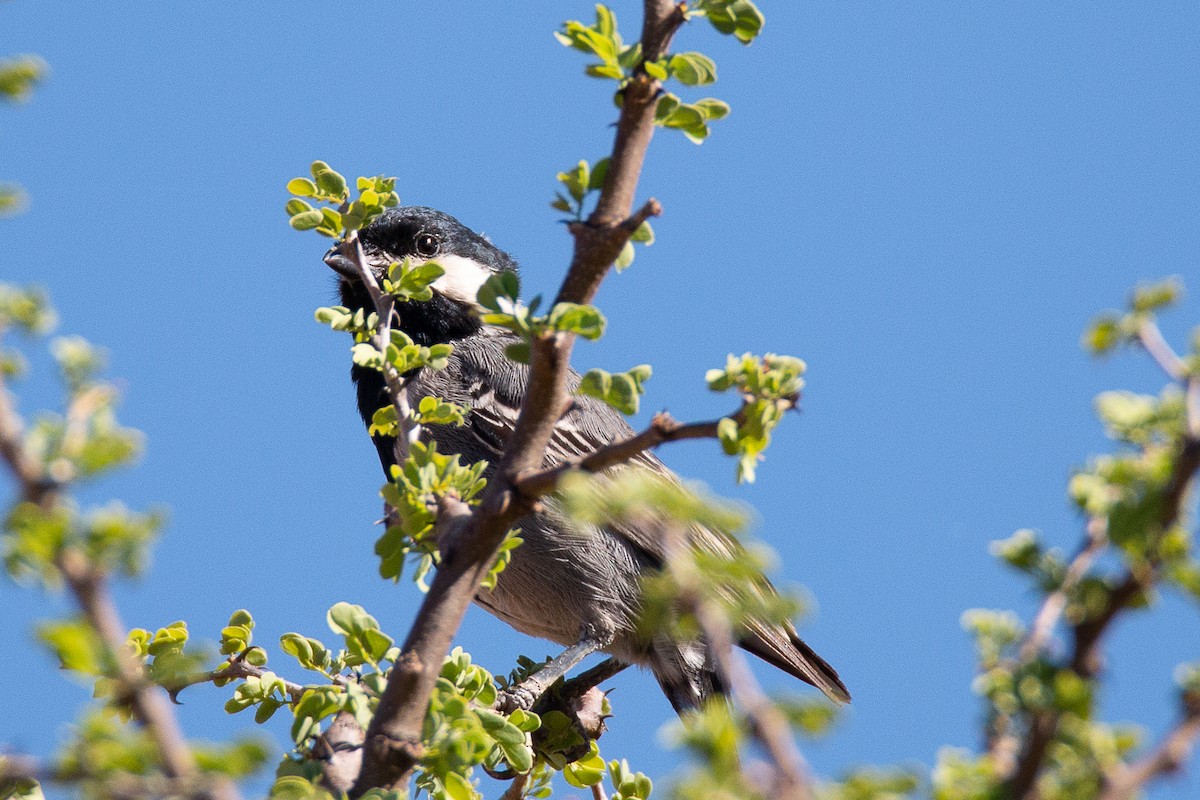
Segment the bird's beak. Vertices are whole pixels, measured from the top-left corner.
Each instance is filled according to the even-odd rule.
[[[337,273],[348,280],[359,280],[359,273],[353,261],[341,252],[342,245],[338,244],[331,248],[324,256],[324,262]]]

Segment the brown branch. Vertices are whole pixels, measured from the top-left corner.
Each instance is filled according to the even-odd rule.
[[[473,516],[454,537],[454,547],[446,551],[420,608],[367,733],[362,771],[350,795],[356,798],[372,788],[398,788],[405,785],[421,752],[420,737],[429,701],[442,661],[480,584],[490,570],[496,551],[514,521],[533,507],[513,490],[520,476],[538,470],[557,421],[571,400],[565,384],[575,336],[550,332],[532,340],[530,380],[516,425],[497,470]],[[654,132],[654,111],[660,84],[640,70],[626,88],[608,173],[596,210],[585,224],[574,224],[575,251],[557,300],[589,303],[632,230],[626,226],[648,144]],[[665,0],[646,0],[641,47],[646,58],[655,59],[665,52],[674,34],[684,20],[683,8]],[[657,204],[647,204],[643,214],[657,213]]]
[[[716,438],[719,420],[684,425],[663,411],[654,416],[646,429],[634,436],[601,448],[585,456],[576,457],[556,466],[525,476],[517,482],[515,489],[519,494],[530,498],[539,497],[554,491],[563,475],[574,470],[594,473],[631,460],[641,453],[655,448],[664,443],[689,439]]]
[[[1186,380],[1186,367],[1184,363],[1162,336],[1161,331],[1151,318],[1143,318],[1138,325],[1136,335],[1140,344],[1160,367],[1172,380],[1182,382]]]
[[[1200,440],[1187,436],[1182,440],[1163,494],[1161,514],[1151,535],[1150,556],[1145,563],[1127,569],[1122,579],[1108,592],[1105,604],[1097,614],[1074,625],[1072,629],[1073,639],[1067,667],[1082,678],[1089,679],[1098,674],[1102,665],[1101,647],[1104,636],[1120,613],[1139,595],[1153,586],[1159,575],[1159,562],[1154,553],[1154,543],[1179,520],[1190,484],[1200,467]],[[1061,715],[1054,711],[1043,711],[1032,715],[1025,742],[1011,775],[1006,782],[1007,796],[1019,800],[1037,798],[1036,783],[1049,746],[1057,732]]]
[[[1019,657],[1021,662],[1028,663],[1044,650],[1067,604],[1069,595],[1079,583],[1108,543],[1107,532],[1107,518],[1092,517],[1087,520],[1085,544],[1069,565],[1062,582],[1057,589],[1048,595],[1036,615],[1029,633],[1020,648]]]
[[[1190,702],[1185,698],[1184,714],[1178,724],[1165,736],[1154,750],[1138,761],[1122,768],[1109,778],[1098,800],[1132,800],[1140,795],[1142,789],[1158,777],[1178,772],[1186,763],[1196,742],[1200,737],[1200,703],[1194,700]]]
[[[240,656],[230,657],[224,665],[210,671],[183,676],[163,685],[173,701],[185,689],[196,685],[223,680],[236,680],[251,677],[261,678],[266,674],[266,670],[248,663]],[[298,702],[302,696],[310,687],[280,678],[291,703]],[[335,675],[330,678],[335,685],[345,685],[346,679],[339,675]]]

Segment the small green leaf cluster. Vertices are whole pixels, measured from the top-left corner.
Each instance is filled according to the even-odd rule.
[[[1042,592],[1049,593],[1061,587],[1066,574],[1067,566],[1060,551],[1056,548],[1046,548],[1041,541],[1038,533],[1028,529],[1017,530],[1009,539],[992,542],[989,549],[991,554],[1021,572],[1031,577]]]
[[[775,705],[784,716],[795,731],[808,738],[816,739],[828,734],[840,717],[841,711],[839,707],[823,697],[805,696],[775,698]]]
[[[1178,277],[1169,277],[1156,282],[1141,284],[1134,289],[1124,312],[1109,311],[1099,316],[1087,330],[1082,339],[1083,347],[1095,355],[1106,355],[1122,347],[1136,344],[1145,325],[1152,322],[1158,312],[1178,303],[1183,293],[1183,283]],[[1188,359],[1188,374],[1200,374],[1200,359]],[[1193,337],[1200,339],[1200,328]],[[1195,344],[1193,350],[1200,349],[1200,344]]]
[[[632,770],[626,759],[608,761],[607,768],[612,785],[616,791],[608,800],[649,800],[654,785],[649,777],[640,772]]]
[[[81,796],[101,800],[113,800],[133,794],[140,796],[156,796],[152,781],[162,776],[159,749],[150,732],[122,724],[109,714],[96,710],[85,715],[74,728],[52,767],[53,772],[77,780]],[[229,743],[218,745],[195,744],[192,752],[203,776],[221,776],[236,779],[245,777],[257,771],[266,762],[270,748],[261,740],[242,738]],[[147,779],[144,787],[138,783],[138,778]],[[159,788],[159,795],[170,794]]]
[[[382,353],[372,342],[359,342],[351,347],[352,362],[358,366],[383,372],[386,364],[401,375],[415,369],[426,368],[437,370],[444,369],[453,350],[450,344],[434,344],[428,347],[416,344],[407,334],[397,329],[389,330],[390,342]]]
[[[725,703],[709,703],[699,710],[687,713],[685,721],[672,724],[666,731],[673,744],[686,748],[698,764],[679,779],[673,788],[672,796],[678,800],[710,800],[714,798],[741,798],[745,800],[768,800],[764,788],[751,782],[742,767],[739,752],[749,737],[747,722],[733,707]]]
[[[16,330],[29,335],[38,336],[48,334],[57,326],[57,317],[44,292],[34,287],[20,287],[5,283],[0,283],[0,333]]]
[[[82,554],[104,572],[136,577],[146,565],[148,549],[164,522],[163,512],[140,513],[129,510],[116,502],[84,513],[67,503],[48,508],[31,503],[20,503],[13,507],[5,519],[0,541],[6,568],[14,579],[55,587],[61,584],[58,565],[68,551]]]
[[[392,466],[392,481],[384,486],[382,492],[384,499],[395,511],[397,522],[390,525],[376,544],[375,551],[380,558],[380,575],[386,579],[400,580],[406,559],[411,555],[419,559],[414,580],[420,585],[439,557],[437,543],[432,535],[436,519],[437,497],[452,496],[471,505],[486,483],[482,474],[487,465],[483,460],[471,465],[462,465],[459,454],[447,455],[439,453],[435,442],[427,443],[415,442],[410,445],[410,454],[403,467]]]
[[[582,159],[571,169],[558,173],[557,178],[564,190],[556,193],[555,198],[550,204],[552,208],[572,214],[575,221],[582,221],[585,215],[588,197],[592,195],[598,195],[603,188],[607,175],[610,158],[601,158],[594,166]],[[619,273],[632,264],[635,258],[634,242],[648,246],[653,245],[655,238],[654,231],[648,221],[642,221],[623,246],[613,264]]]
[[[448,402],[433,396],[426,396],[421,399],[417,408],[411,411],[411,420],[420,425],[450,425],[461,426],[466,423],[466,414],[470,411],[468,407]],[[370,436],[398,436],[400,431],[397,409],[393,404],[377,410],[374,414],[369,429]]]
[[[188,678],[202,671],[209,660],[209,653],[204,649],[194,652],[185,649],[189,640],[188,628],[185,621],[179,620],[152,632],[141,628],[132,629],[128,636],[128,646],[137,662],[142,665],[144,676],[152,682],[173,690],[186,684]],[[115,680],[102,679],[96,683],[95,697],[115,696],[120,688]]]
[[[0,60],[0,99],[12,102],[22,102],[29,98],[35,86],[41,81],[48,70],[46,63],[39,56],[23,55]]]
[[[389,208],[399,205],[399,197],[395,190],[395,178],[380,176],[358,178],[355,185],[359,195],[352,200],[347,180],[323,161],[315,161],[310,166],[311,178],[300,177],[290,180],[286,187],[294,197],[288,201],[285,207],[291,226],[297,230],[315,230],[323,236],[339,239],[351,232],[364,228]],[[314,200],[325,205],[315,207],[307,201]]]
[[[470,656],[460,648],[455,648],[445,661],[434,692],[422,737],[426,748],[415,782],[417,787],[437,799],[465,800],[483,797],[470,780],[474,767],[482,765],[493,771],[509,768],[518,773],[528,772],[534,767],[535,757],[530,736],[540,725],[540,717],[530,712],[517,710],[507,717],[492,710],[497,694],[491,674],[471,661]]]
[[[381,283],[381,289],[397,300],[408,302],[426,302],[432,298],[432,284],[445,274],[445,269],[435,261],[418,262],[406,256],[402,261],[390,263]]]
[[[644,383],[653,375],[650,365],[642,364],[622,373],[610,373],[594,367],[582,376],[577,390],[579,394],[587,395],[601,400],[626,415],[632,415],[638,412],[641,395],[645,392]]]
[[[709,388],[719,393],[734,389],[741,397],[744,405],[738,415],[720,420],[718,435],[725,453],[738,456],[737,478],[739,482],[754,482],[757,463],[770,442],[771,433],[782,419],[784,413],[796,406],[804,382],[805,362],[795,357],[770,354],[759,357],[747,353],[738,358],[729,354],[725,369],[712,369],[705,375]]]
[[[565,21],[562,31],[554,34],[561,44],[595,57],[599,62],[585,66],[585,73],[594,77],[618,82],[617,103],[622,103],[622,90],[640,72],[662,83],[672,78],[689,87],[712,84],[717,80],[716,65],[712,59],[700,52],[685,52],[665,55],[654,61],[644,60],[640,44],[625,45],[618,29],[615,14],[604,4],[596,4],[596,23],[588,25],[576,20]],[[680,130],[692,141],[700,143],[709,135],[708,122],[728,116],[730,106],[714,98],[704,98],[693,103],[686,103],[673,93],[662,91],[657,102],[655,121],[657,125]],[[694,8],[687,16],[706,16],[722,33],[733,33],[746,44],[761,30],[762,16],[749,0],[707,4],[709,8]],[[570,212],[570,205],[561,196],[565,206],[556,203],[555,207]]]
[[[553,35],[563,45],[580,51],[597,58],[600,62],[586,66],[585,71],[589,76],[625,82],[641,60],[641,44],[625,45],[619,32],[615,13],[604,4],[596,4],[596,22],[590,26],[576,20],[565,21],[561,30]]]
[[[761,31],[765,21],[764,16],[751,0],[699,0],[689,4],[689,16],[705,16],[716,30],[725,35],[732,35],[745,45],[751,43]]]
[[[655,121],[659,126],[680,130],[688,139],[697,144],[702,143],[709,134],[709,123],[727,117],[731,109],[728,104],[715,98],[703,98],[693,103],[686,103],[672,93],[666,93],[659,99],[655,113]]]
[[[0,60],[0,101],[21,102],[28,99],[35,85],[40,82],[47,70],[47,64],[37,56],[23,55]],[[16,213],[23,209],[27,197],[18,185],[0,184],[0,217]]]
[[[515,273],[503,272],[490,276],[477,293],[477,301],[484,310],[481,319],[484,323],[505,329],[517,335],[521,340],[506,347],[506,356],[518,363],[529,364],[531,343],[534,338],[558,332],[573,334],[591,340],[599,339],[604,333],[608,321],[595,306],[566,302],[556,303],[547,315],[536,315],[541,303],[541,296],[535,297],[527,306],[519,301],[519,280]]]

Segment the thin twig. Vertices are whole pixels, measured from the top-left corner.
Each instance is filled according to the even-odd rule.
[[[720,420],[688,424],[679,423],[666,412],[660,412],[653,417],[648,427],[636,435],[601,448],[589,454],[571,459],[559,465],[523,477],[516,484],[516,491],[526,497],[539,497],[554,491],[563,475],[569,471],[599,472],[609,467],[629,461],[641,453],[655,448],[664,443],[689,439],[716,438]]]
[[[1102,517],[1090,517],[1087,522],[1085,544],[1071,562],[1060,585],[1048,595],[1036,615],[1029,632],[1019,651],[1020,662],[1029,663],[1044,650],[1067,604],[1069,596],[1107,545],[1107,519]]]
[[[667,570],[682,589],[681,598],[695,616],[709,653],[723,684],[728,687],[735,701],[747,716],[754,736],[770,758],[773,767],[774,783],[770,796],[786,800],[809,800],[812,796],[810,772],[795,742],[786,719],[761,688],[741,653],[735,650],[733,632],[727,617],[709,598],[690,589],[697,581],[687,553],[686,534],[676,526],[666,526],[662,532]]]
[[[1200,704],[1193,703],[1185,712],[1178,724],[1163,738],[1154,750],[1133,764],[1122,768],[1109,778],[1098,800],[1128,800],[1140,796],[1142,789],[1158,777],[1178,772],[1186,763],[1200,734]]]
[[[1186,380],[1186,367],[1183,361],[1164,338],[1159,328],[1151,318],[1145,318],[1140,321],[1137,330],[1138,341],[1165,373],[1173,380],[1182,382]]]
[[[350,249],[347,257],[353,264],[376,309],[378,320],[378,329],[371,337],[374,345],[383,358],[382,371],[397,417],[400,436],[396,436],[393,447],[396,463],[402,465],[406,462],[410,445],[419,439],[421,429],[412,419],[405,380],[388,360],[386,355],[391,343],[391,329],[395,311],[395,301],[391,295],[383,292],[372,270],[366,260],[357,231],[353,231],[347,237],[342,246],[343,251]]]

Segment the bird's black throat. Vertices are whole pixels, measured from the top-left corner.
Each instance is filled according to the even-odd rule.
[[[483,325],[473,308],[435,292],[430,300],[421,302],[397,302],[395,308],[399,323],[396,327],[421,346],[453,342],[478,333]],[[351,376],[356,388],[358,410],[364,422],[369,426],[375,412],[391,403],[382,374],[375,370],[354,365],[351,369]],[[342,279],[339,283],[339,291],[343,303],[347,308],[373,310],[373,304],[367,291],[360,283]],[[386,475],[394,463],[394,437],[372,436]]]

